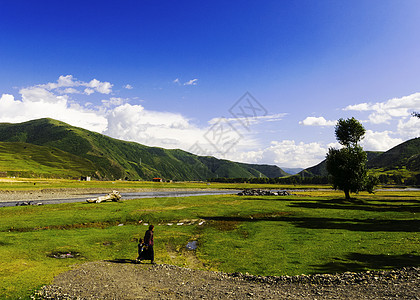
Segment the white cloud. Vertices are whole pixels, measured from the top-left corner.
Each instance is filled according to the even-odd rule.
[[[74,79],[72,75],[67,75],[65,76],[60,76],[56,83],[51,83],[36,85],[39,87],[44,88],[48,90],[52,90],[64,87],[75,87],[80,85],[82,83]]]
[[[401,120],[399,120],[397,128],[398,128],[398,132],[402,137],[407,138],[420,137],[420,119],[416,117],[410,117],[412,118]]]
[[[345,110],[362,111],[368,111],[372,109],[370,107],[371,105],[367,103],[360,103],[362,104],[350,105],[343,109]]]
[[[95,79],[92,79],[87,85],[87,87],[91,88],[100,93],[105,94],[110,94],[112,91],[112,84],[108,82],[101,82]]]
[[[129,101],[129,99],[120,98],[116,97],[112,97],[108,100],[103,100],[101,101],[106,108],[108,108],[112,106],[118,106],[123,104]]]
[[[31,87],[22,89],[21,88],[20,93],[22,96],[22,101],[25,103],[39,102],[57,104],[61,103],[62,104],[66,103],[68,100],[68,95],[58,96],[51,92],[41,87],[35,86],[36,87]]]
[[[198,79],[195,78],[185,82],[182,84],[180,79],[178,78],[175,79],[171,82],[174,83],[178,85],[190,86],[191,85],[197,85],[198,83]]]
[[[96,91],[92,90],[94,89],[86,88],[84,91],[85,94],[90,95],[94,93]]]
[[[106,130],[107,124],[106,117],[97,110],[87,108],[88,106],[81,106],[72,100],[69,95],[74,94],[80,94],[84,93],[89,95],[95,92],[104,94],[108,94],[112,92],[112,84],[94,79],[89,82],[78,81],[70,74],[65,76],[60,76],[56,82],[37,85],[20,89],[21,100],[15,99],[14,96],[5,94],[0,98],[0,120],[7,122],[20,122],[47,117],[61,120],[72,125],[81,127],[98,132],[102,132]]]
[[[328,147],[316,142],[310,143],[296,142],[293,140],[285,140],[281,141],[272,141],[270,146],[264,149],[239,153],[233,153],[228,155],[231,160],[240,161],[251,163],[256,163],[275,164],[281,167],[301,167],[305,168],[313,166],[324,160],[328,149]]]
[[[327,120],[323,117],[308,117],[301,121],[300,120],[299,124],[307,126],[334,126],[336,123],[336,121],[331,121]]]
[[[61,93],[82,93],[82,91],[76,88],[85,88],[84,93],[89,95],[95,92],[106,94],[110,94],[112,91],[112,84],[108,82],[102,82],[96,79],[91,80],[90,82],[86,82],[80,81],[76,79],[71,75],[64,76],[60,76],[56,83],[50,83],[37,85],[30,88],[34,88],[36,87],[50,91],[55,91]]]
[[[41,118],[52,118],[57,119],[75,126],[81,127],[98,132],[102,132],[106,129],[107,123],[105,117],[98,114],[96,111],[87,109],[70,103],[67,96],[58,96],[37,86],[36,88],[21,89],[22,100],[17,100],[11,95],[3,94],[0,99],[0,118],[1,122],[7,122],[16,123]]]
[[[74,80],[72,75],[69,75],[65,76],[60,76],[57,82],[57,87],[72,87],[77,86],[82,83],[80,81]]]
[[[358,111],[373,111],[369,116],[369,121],[374,124],[388,123],[391,119],[409,117],[412,111],[418,109],[420,106],[420,93],[415,93],[410,95],[399,98],[393,98],[388,100],[384,102],[370,103],[364,103],[353,105],[348,106],[343,110]]]
[[[65,94],[80,94],[80,91],[76,90],[78,89],[72,88],[67,88],[61,91],[59,91],[60,93]]]
[[[247,124],[251,125],[258,124],[265,122],[272,122],[281,121],[286,114],[287,116],[287,113],[280,113],[276,114],[263,116],[253,116],[241,118],[226,118],[220,117],[211,119],[211,120],[207,122],[211,125],[216,123],[223,119],[234,124],[238,123],[239,124]],[[239,125],[242,126],[244,125]]]
[[[107,114],[108,128],[104,133],[116,138],[138,142],[150,146],[158,146],[168,148],[177,148],[188,149],[194,142],[198,140],[202,141],[205,131],[191,124],[190,121],[180,114],[165,112],[150,111],[145,109],[140,105],[131,105],[126,103],[115,108]]]
[[[129,89],[130,90],[134,88],[129,84],[128,84],[124,86],[125,89]]]
[[[377,132],[375,132],[371,130],[367,130],[365,136],[366,137],[362,140],[361,144],[366,151],[386,151],[399,144],[403,142],[404,141],[400,138],[392,138],[393,133],[389,131]]]
[[[192,79],[188,81],[183,84],[184,85],[197,85],[198,83],[198,79]]]

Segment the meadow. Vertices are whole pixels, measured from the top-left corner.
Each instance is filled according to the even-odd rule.
[[[97,204],[79,203],[40,206],[4,207],[0,209],[0,295],[9,299],[26,298],[36,289],[51,282],[54,276],[87,261],[106,260],[118,263],[132,263],[137,254],[137,238],[142,237],[149,224],[155,224],[155,252],[156,262],[203,269],[264,275],[290,275],[385,269],[420,265],[420,191],[379,191],[373,195],[361,193],[357,197],[358,202],[345,202],[342,192],[330,190],[313,190],[309,191],[295,191],[293,196],[240,196],[236,195],[138,199]],[[59,259],[52,257],[61,253],[77,254],[74,258]],[[186,246],[189,241],[197,241],[198,249],[188,251]],[[29,183],[23,183],[19,188],[29,188]],[[224,188],[239,186],[223,184]],[[56,182],[52,188],[57,188],[61,185]],[[0,185],[4,190],[12,187]],[[190,183],[186,185],[190,186],[201,187]],[[35,185],[42,186],[41,180]],[[202,188],[208,186],[204,182]]]
[[[120,180],[112,181],[100,181],[96,180],[88,181],[84,181],[68,179],[25,178],[0,178],[0,193],[6,191],[52,191],[57,189],[74,190],[79,190],[82,194],[83,190],[94,189],[102,189],[111,191],[115,189],[121,191],[129,189],[190,189],[230,189],[239,190],[248,188],[259,189],[311,189],[330,188],[330,185],[309,185],[268,184],[240,183],[226,183],[195,181],[156,182],[148,181],[124,181]]]

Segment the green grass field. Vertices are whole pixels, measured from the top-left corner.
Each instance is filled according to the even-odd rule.
[[[176,182],[163,182],[141,181],[95,181],[80,181],[68,179],[24,178],[15,178],[11,179],[5,178],[0,178],[0,192],[12,190],[14,191],[37,190],[60,189],[85,189],[94,188],[114,190],[133,189],[234,189],[239,190],[248,188],[261,189],[311,189],[330,188],[330,185],[295,185],[273,184],[230,183],[218,183],[214,182],[210,183],[204,182],[190,182],[186,181]]]
[[[9,176],[41,176],[45,178],[76,178],[88,174],[94,174],[95,168],[92,162],[78,156],[55,148],[24,143],[20,143],[0,142],[0,170],[8,173]]]
[[[244,272],[263,275],[289,275],[385,269],[420,265],[420,192],[382,191],[374,195],[362,194],[357,196],[359,203],[344,202],[342,192],[330,191],[308,191],[285,197],[198,196],[192,197],[141,199],[97,204],[77,203],[43,206],[5,207],[0,209],[0,294],[4,298],[25,298],[42,285],[50,283],[55,275],[83,262],[99,260],[124,261],[128,263],[136,257],[136,238],[142,236],[147,227],[144,223],[155,224],[155,256],[157,262],[229,272]],[[49,256],[58,252],[76,252],[81,254],[77,258],[57,259]],[[189,252],[185,247],[188,241],[198,240],[198,250]],[[186,224],[193,220],[193,225],[177,225],[178,221]],[[198,225],[202,219],[206,223]]]

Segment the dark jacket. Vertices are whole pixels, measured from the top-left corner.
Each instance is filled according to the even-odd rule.
[[[153,232],[152,230],[148,230],[145,232],[144,241],[145,244],[153,246],[154,245],[153,236]]]

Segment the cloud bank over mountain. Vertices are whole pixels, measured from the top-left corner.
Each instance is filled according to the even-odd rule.
[[[19,98],[7,93],[0,96],[0,121],[16,123],[46,117],[57,119],[70,124],[108,135],[115,138],[136,142],[150,146],[156,146],[173,149],[178,148],[201,155],[209,155],[241,162],[275,164],[281,167],[308,167],[316,164],[325,158],[328,147],[335,145],[334,135],[325,138],[326,142],[315,140],[309,142],[301,141],[297,135],[295,139],[273,140],[264,144],[262,137],[268,132],[267,125],[275,123],[280,127],[284,118],[288,117],[289,113],[261,114],[243,114],[237,117],[222,118],[216,116],[201,125],[181,113],[147,109],[144,105],[139,103],[138,98],[120,97],[120,91],[114,91],[112,83],[95,79],[81,81],[71,75],[59,76],[58,81],[19,88]],[[354,104],[340,109],[367,115],[367,119],[363,122],[368,129],[362,144],[367,150],[387,150],[407,139],[420,135],[420,119],[411,117],[411,112],[420,106],[420,92],[403,97],[387,100],[383,102]],[[295,122],[303,127],[333,127],[336,121],[322,116],[315,117],[309,116],[303,120]],[[126,85],[123,90],[132,90],[132,85]],[[385,124],[384,130],[379,130],[378,124]],[[187,82],[192,85],[198,82],[194,79]],[[369,125],[374,125],[376,130],[369,129]]]

